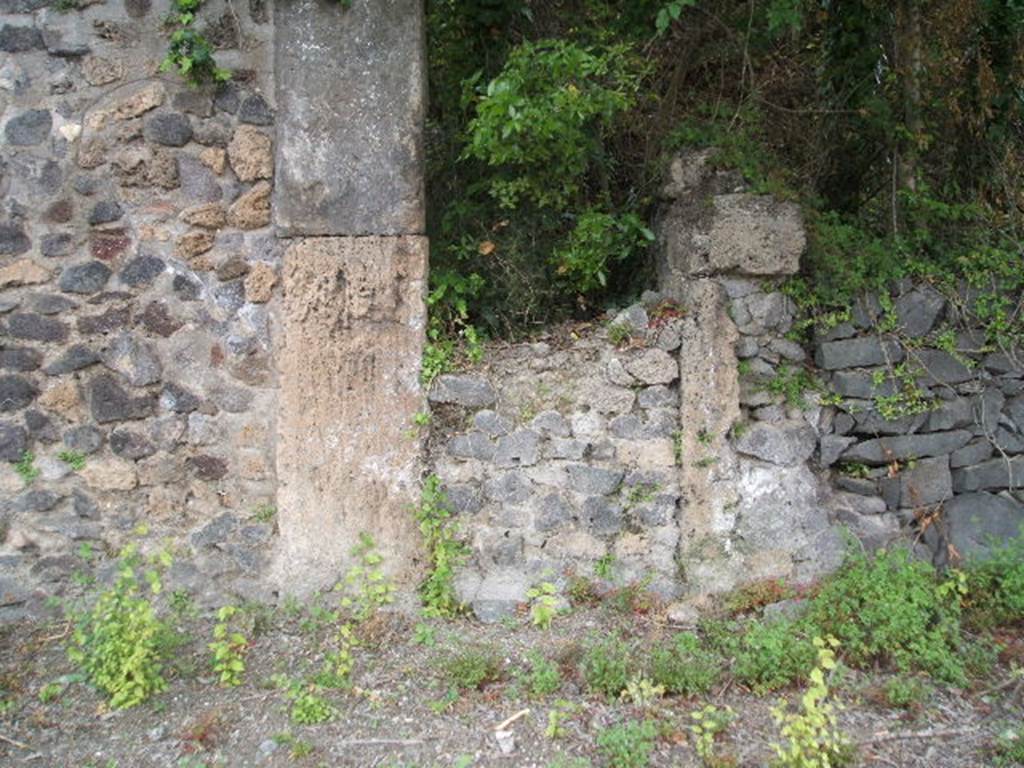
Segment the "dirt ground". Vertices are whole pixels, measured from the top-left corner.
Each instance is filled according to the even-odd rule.
[[[665,697],[645,709],[586,693],[569,662],[586,639],[618,630],[637,644],[637,652],[676,630],[655,616],[622,615],[603,605],[561,616],[548,631],[531,628],[528,616],[488,627],[468,620],[429,623],[430,630],[397,613],[375,620],[357,652],[352,689],[326,691],[338,714],[324,725],[304,726],[291,723],[286,693],[269,681],[273,675],[302,676],[316,672],[332,628],[294,607],[256,611],[243,685],[221,688],[211,672],[207,647],[213,623],[209,617],[179,616],[176,626],[189,637],[167,670],[168,690],[129,710],[109,710],[101,694],[83,682],[66,682],[75,670],[65,654],[70,626],[64,621],[26,623],[0,628],[0,765],[112,768],[247,766],[383,766],[409,768],[488,766],[571,768],[609,765],[597,747],[597,737],[610,726],[628,719],[653,718],[662,725],[650,765],[685,768],[702,765],[689,739],[690,713],[708,703],[731,706],[738,714],[718,746],[718,754],[731,754],[739,767],[768,766],[778,732],[770,713],[780,694],[759,697],[728,682],[700,698]],[[971,692],[935,687],[921,705],[910,710],[886,708],[877,692],[885,676],[848,671],[837,691],[841,727],[857,746],[858,765],[915,768],[964,768],[996,765],[989,748],[999,733],[1022,726],[1021,685],[990,691],[1012,675],[1005,666]],[[440,660],[466,644],[497,648],[503,660],[503,680],[450,699]],[[566,662],[561,689],[549,697],[531,698],[520,678],[530,649]],[[549,710],[570,701],[571,712],[558,739],[545,735]],[[501,744],[494,727],[526,710],[505,729],[513,735]],[[39,693],[49,683],[54,699],[43,702]],[[781,693],[795,701],[798,689]],[[432,645],[421,641],[432,632]]]

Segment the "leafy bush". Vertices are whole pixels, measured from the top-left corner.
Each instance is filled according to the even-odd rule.
[[[703,648],[699,638],[689,631],[677,634],[669,644],[655,648],[652,653],[650,663],[652,681],[656,684],[664,687],[666,693],[690,696],[708,691],[718,678],[723,661],[718,655]]]
[[[920,669],[941,680],[954,683],[964,683],[963,665],[957,654],[960,634],[960,613],[958,596],[941,589],[932,566],[914,558],[907,549],[880,550],[873,558],[861,553],[851,553],[838,573],[826,582],[812,604],[810,616],[821,632],[834,635],[842,644],[845,657],[853,664],[866,664],[877,661],[890,661],[901,671]]]
[[[424,483],[420,504],[416,510],[416,518],[427,549],[430,563],[430,571],[420,586],[420,594],[424,604],[424,613],[428,616],[454,616],[461,612],[462,608],[455,591],[454,583],[455,569],[465,556],[465,547],[457,538],[459,529],[437,476],[430,475]]]
[[[546,658],[538,651],[532,651],[528,656],[529,670],[525,677],[528,689],[532,696],[546,696],[554,693],[561,687],[562,681],[560,670],[556,663]]]
[[[162,673],[170,629],[157,617],[153,604],[142,594],[136,571],[138,558],[130,548],[123,555],[115,584],[100,595],[92,606],[76,617],[76,627],[72,637],[73,645],[68,651],[69,658],[81,667],[88,679],[111,697],[111,705],[116,708],[128,708],[167,688]],[[160,581],[155,569],[145,573],[152,594],[160,592]]]
[[[218,610],[216,623],[213,630],[213,641],[207,645],[212,654],[212,665],[222,685],[229,686],[238,686],[242,681],[242,675],[246,668],[244,657],[249,645],[247,638],[233,624],[239,611],[235,606],[227,605]]]
[[[632,105],[639,83],[637,68],[626,46],[613,46],[597,52],[563,40],[546,40],[538,42],[524,42],[512,50],[500,74],[481,89],[475,115],[468,127],[469,141],[465,153],[501,170],[490,182],[490,192],[504,208],[516,208],[523,199],[541,207],[565,208],[579,192],[583,179],[602,147],[601,139],[614,117]]]
[[[803,623],[781,619],[776,621],[752,624],[739,641],[735,657],[734,674],[739,681],[751,686],[756,692],[764,692],[784,687],[806,677],[812,668],[816,656],[815,647],[807,635],[807,630]]]
[[[590,689],[603,694],[610,699],[616,698],[626,687],[633,675],[634,671],[629,647],[620,639],[611,637],[589,644],[581,661],[581,669],[585,682]]]
[[[502,665],[501,658],[493,649],[485,647],[468,647],[456,651],[439,659],[440,670],[449,683],[459,689],[479,689],[489,683],[498,681],[502,676]]]
[[[633,259],[637,253],[655,239],[653,232],[645,226],[636,214],[629,213],[617,216],[591,209],[579,216],[564,245],[556,249],[553,255],[556,273],[566,280],[573,289],[582,293],[589,293],[607,288],[611,263]]]
[[[648,719],[641,721],[631,721],[616,725],[601,732],[597,739],[598,748],[607,760],[610,768],[643,768],[649,764],[658,732],[656,724]]]
[[[967,569],[968,587],[967,618],[971,624],[983,628],[1024,621],[1024,534],[993,549],[985,560],[969,563]]]

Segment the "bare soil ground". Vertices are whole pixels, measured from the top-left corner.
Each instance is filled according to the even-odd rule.
[[[126,710],[110,710],[103,695],[82,682],[68,683],[54,700],[42,702],[39,691],[75,671],[65,654],[70,626],[64,621],[25,623],[0,629],[0,756],[0,765],[113,768],[245,766],[387,766],[394,768],[466,766],[569,767],[609,765],[597,746],[598,734],[627,719],[653,718],[662,724],[650,765],[686,767],[701,765],[689,738],[690,713],[708,703],[731,706],[738,714],[719,746],[719,754],[732,754],[738,766],[766,766],[778,737],[770,712],[780,694],[761,697],[727,682],[701,698],[664,697],[645,709],[590,694],[574,671],[574,661],[586,639],[619,630],[640,652],[675,630],[655,616],[622,615],[603,605],[559,617],[548,631],[532,628],[527,616],[490,627],[466,620],[432,623],[434,644],[416,642],[415,621],[394,613],[378,618],[366,629],[349,690],[326,691],[338,714],[330,722],[309,727],[292,723],[286,694],[269,681],[277,673],[296,678],[316,672],[332,630],[284,608],[257,613],[243,685],[232,688],[219,687],[210,669],[211,619],[180,616],[177,627],[188,636],[168,670],[168,689],[142,705]],[[985,692],[1012,678],[1008,666],[968,691],[935,687],[921,704],[909,710],[888,708],[879,694],[885,675],[848,671],[836,693],[842,728],[857,746],[858,765],[915,768],[969,768],[995,765],[990,748],[998,733],[1022,723],[1021,685]],[[449,699],[442,661],[456,648],[468,645],[493,646],[503,658],[503,680]],[[563,663],[561,690],[548,697],[532,698],[521,678],[531,649]],[[560,699],[571,703],[572,711],[559,738],[547,737],[548,713]],[[504,753],[494,727],[526,709],[507,729],[512,735],[510,752]],[[796,701],[799,690],[781,692],[782,696]]]

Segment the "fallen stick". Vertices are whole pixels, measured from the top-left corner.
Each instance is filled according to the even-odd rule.
[[[28,745],[8,737],[0,733],[0,741],[7,743],[16,747],[20,749],[29,749]]]
[[[521,718],[529,714],[531,710],[527,708],[514,714],[498,725],[494,727],[494,731],[500,731],[507,730],[508,726],[509,726]]]
[[[340,746],[414,746],[424,744],[424,740],[420,739],[357,739],[353,740],[347,740],[336,743]]]
[[[963,735],[970,733],[977,732],[978,728],[960,728],[958,729],[935,729],[917,732],[909,732],[891,733],[885,732],[877,734],[871,738],[858,740],[856,743],[861,745],[879,743],[890,741],[935,738],[946,738]]]

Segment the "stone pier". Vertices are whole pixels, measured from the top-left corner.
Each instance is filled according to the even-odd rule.
[[[409,433],[415,415],[424,405],[418,377],[425,335],[428,246],[424,233],[422,126],[425,92],[423,18],[420,0],[361,0],[347,10],[324,0],[300,0],[276,4],[275,72],[278,107],[277,175],[272,215],[277,236],[291,239],[284,256],[284,296],[279,367],[280,401],[277,450],[280,547],[276,567],[282,590],[301,593],[332,584],[346,570],[350,551],[361,532],[371,533],[385,557],[386,569],[400,581],[412,575],[419,546],[411,510],[418,497],[421,442]]]

